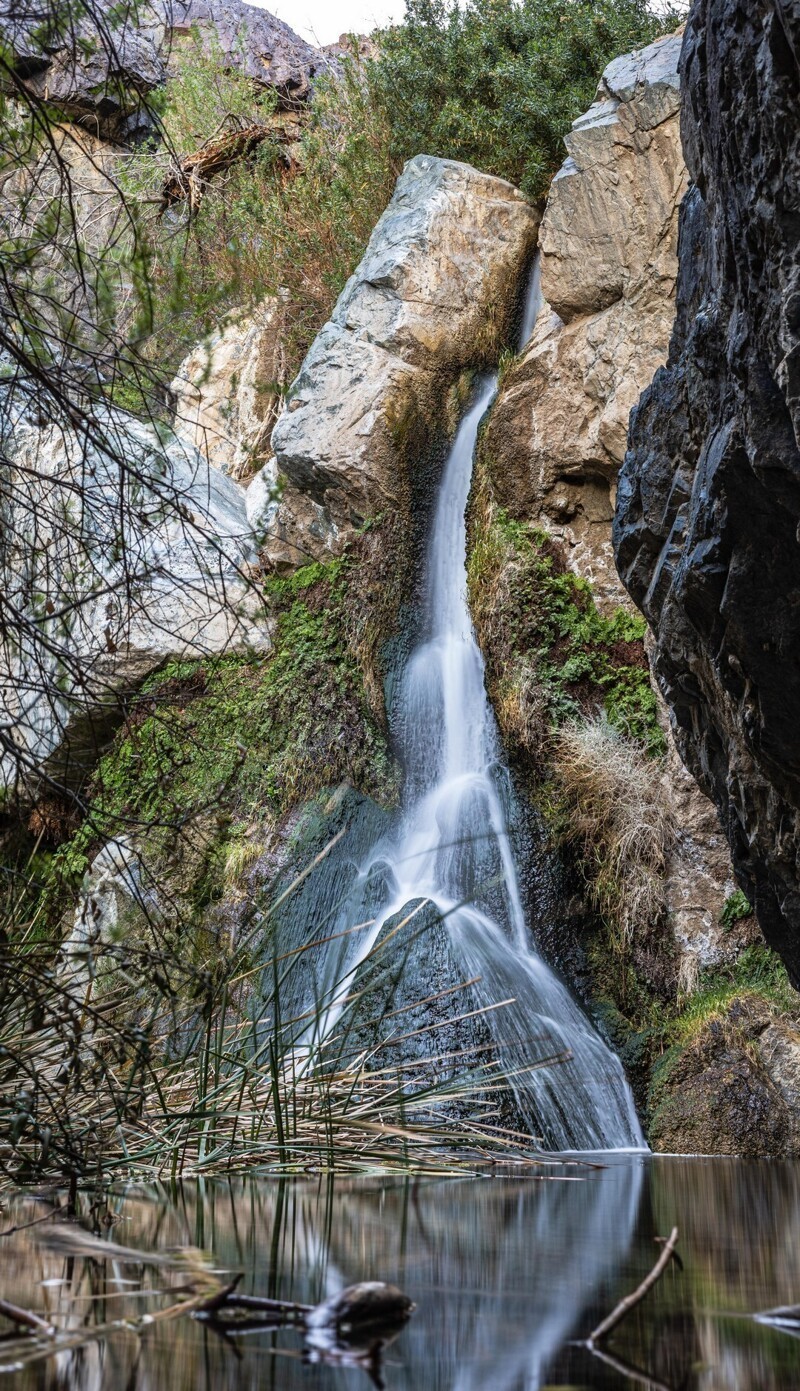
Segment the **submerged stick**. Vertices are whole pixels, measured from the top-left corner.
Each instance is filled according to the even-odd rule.
[[[651,1376],[645,1371],[597,1346],[591,1345],[591,1353],[602,1362],[628,1379],[646,1387],[650,1391],[675,1391],[669,1384]]]
[[[56,1332],[55,1328],[40,1317],[29,1310],[23,1309],[3,1299],[0,1299],[0,1314],[15,1324],[51,1336]]]
[[[624,1298],[590,1335],[586,1341],[590,1348],[609,1334],[630,1311],[644,1298],[660,1277],[672,1258],[678,1238],[678,1229],[674,1226],[655,1265],[649,1274],[633,1292]]]

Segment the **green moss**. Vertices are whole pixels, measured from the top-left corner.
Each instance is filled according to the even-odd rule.
[[[658,994],[628,961],[620,960],[609,948],[602,933],[596,933],[587,952],[595,992],[594,1009],[600,1025],[618,1051],[649,1122],[669,1100],[679,1066],[686,1053],[714,1020],[720,1020],[726,1029],[732,1017],[787,1011],[797,1012],[800,1002],[778,955],[762,943],[746,948],[731,965],[702,972],[696,989],[688,996],[673,999]]]
[[[396,796],[396,774],[383,731],[368,707],[362,671],[348,639],[348,613],[353,565],[348,559],[306,566],[287,579],[269,580],[264,589],[274,625],[274,646],[268,655],[168,664],[146,682],[112,748],[96,770],[89,813],[78,833],[56,856],[59,883],[75,887],[97,847],[112,835],[130,834],[148,849],[155,870],[176,865],[176,843],[191,842],[192,854],[185,854],[192,906],[201,910],[223,891],[226,866],[242,858],[233,848],[242,839],[258,839],[258,825],[271,826],[291,808],[325,788],[345,781],[384,804]]]
[[[641,742],[650,754],[663,754],[665,747],[644,649],[645,619],[620,606],[607,616],[598,611],[589,582],[569,572],[551,537],[531,524],[513,520],[501,509],[492,507],[473,530],[468,579],[471,599],[480,633],[481,617],[501,575],[509,591],[504,597],[501,642],[486,644],[490,678],[499,683],[499,707],[514,708],[512,686],[521,681],[526,666],[533,667],[551,725],[555,726],[579,712],[605,711],[612,725]]]
[[[759,943],[745,949],[730,967],[702,973],[697,988],[683,1004],[676,1022],[675,1036],[680,1040],[688,1040],[712,1016],[728,1009],[736,998],[757,996],[761,1000],[782,1010],[797,1009],[798,996],[791,986],[787,972],[779,956],[764,944]]]

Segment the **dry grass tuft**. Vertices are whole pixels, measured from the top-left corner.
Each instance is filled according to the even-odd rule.
[[[612,726],[604,714],[565,725],[555,736],[554,765],[567,812],[569,838],[580,844],[587,867],[587,877],[594,902],[609,924],[615,945],[622,948],[660,919],[665,911],[665,862],[675,834],[674,811],[660,777],[660,764],[647,757],[640,745]]]

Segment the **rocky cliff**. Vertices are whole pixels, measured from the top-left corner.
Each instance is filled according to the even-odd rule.
[[[798,1119],[796,1002],[775,959],[766,953],[744,895],[736,893],[728,846],[714,806],[682,764],[669,729],[667,709],[648,682],[652,638],[634,615],[614,563],[611,526],[631,407],[666,362],[675,315],[680,217],[689,181],[680,143],[680,33],[613,62],[604,73],[595,102],[567,135],[568,157],[552,184],[539,233],[542,305],[521,356],[507,364],[482,443],[472,503],[471,597],[497,715],[520,768],[534,773],[534,792],[568,857],[577,850],[577,883],[605,924],[599,933],[581,919],[576,900],[562,892],[551,951],[564,954],[629,1068],[654,1148],[753,1154],[796,1152]],[[649,493],[654,418],[645,405],[640,411],[639,495],[662,509],[670,483],[664,470],[657,495]],[[685,411],[669,418],[676,459],[686,419]],[[624,836],[636,838],[635,865],[625,867]],[[661,400],[665,418],[677,402],[675,385]]]
[[[75,14],[67,32],[46,9],[40,14],[8,5],[0,17],[0,30],[9,47],[13,81],[97,137],[117,142],[135,141],[151,130],[151,118],[141,98],[166,82],[171,54],[192,31],[226,63],[260,84],[274,90],[281,105],[293,105],[309,97],[314,76],[336,62],[301,39],[285,23],[263,9],[235,0],[139,0],[122,12],[100,2]]]
[[[625,453],[629,412],[666,357],[674,315],[679,207],[688,181],[680,144],[679,32],[612,63],[604,72],[594,104],[576,121],[566,140],[568,157],[552,184],[539,235],[543,303],[522,356],[506,372],[485,436],[483,452],[493,499],[510,517],[537,525],[558,544],[566,568],[590,584],[593,600],[607,617],[628,603],[612,557],[611,528],[618,475]],[[665,867],[666,899],[681,975],[692,980],[700,965],[716,964],[734,949],[734,942],[720,929],[719,914],[734,885],[723,837],[709,801],[699,793],[668,742],[662,794],[675,807],[676,836]]]
[[[667,367],[659,371],[632,419],[629,450],[621,477],[615,527],[615,547],[622,579],[655,633],[654,663],[683,759],[717,807],[728,838],[739,883],[754,904],[766,939],[780,952],[795,983],[800,983],[800,776],[797,731],[800,714],[800,593],[797,586],[800,503],[800,378],[800,264],[796,213],[800,194],[800,129],[798,125],[800,20],[796,6],[771,2],[756,8],[726,0],[706,0],[692,8],[681,59],[683,144],[693,183],[682,206],[676,322]]]

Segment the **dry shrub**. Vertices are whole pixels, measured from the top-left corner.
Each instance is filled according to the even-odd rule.
[[[665,861],[675,834],[674,811],[660,775],[661,763],[646,755],[639,744],[616,729],[603,714],[568,724],[556,733],[554,765],[566,808],[569,838],[580,845],[593,900],[609,924],[615,945],[622,949],[638,934],[643,934],[665,914]]]

